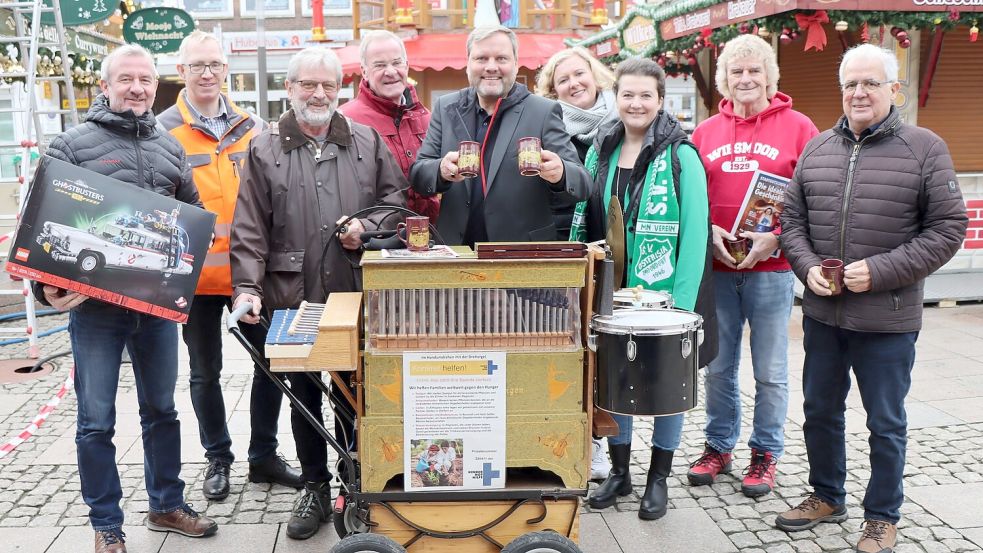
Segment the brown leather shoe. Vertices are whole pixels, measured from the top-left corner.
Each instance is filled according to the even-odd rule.
[[[119,530],[114,531],[110,530],[97,531],[95,533],[95,545],[94,549],[95,553],[126,553],[126,548],[124,544],[124,538],[125,534]]]
[[[213,535],[217,532],[218,524],[212,519],[201,515],[192,509],[190,505],[186,504],[177,510],[166,513],[149,512],[146,525],[149,530],[164,532],[172,531],[190,537],[204,537]]]
[[[839,523],[847,519],[847,511],[845,505],[831,505],[819,498],[816,494],[812,492],[804,501],[794,508],[779,515],[775,523],[777,527],[788,532],[798,531],[810,529],[823,522]]]
[[[860,553],[893,553],[897,535],[897,529],[896,525],[884,521],[868,519],[864,521],[863,532],[855,550]]]

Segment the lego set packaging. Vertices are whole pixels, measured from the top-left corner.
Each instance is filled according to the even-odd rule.
[[[78,292],[99,300],[182,323],[186,321],[213,230],[215,215],[202,209],[49,157],[43,157],[28,193],[6,269],[11,274]]]

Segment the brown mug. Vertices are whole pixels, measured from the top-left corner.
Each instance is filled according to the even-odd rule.
[[[830,290],[833,296],[841,294],[844,285],[843,280],[844,265],[843,260],[832,258],[821,261],[821,273],[828,283]]]
[[[541,169],[542,160],[541,151],[541,140],[537,137],[525,137],[519,139],[517,144],[519,172],[523,176],[539,176]]]
[[[734,258],[736,264],[740,264],[747,256],[750,251],[750,244],[748,238],[739,238],[735,240],[724,239],[728,253]]]
[[[425,216],[413,216],[405,218],[405,223],[401,222],[397,224],[397,235],[410,251],[425,251],[429,250],[430,243],[429,226],[429,217]],[[405,238],[401,233],[405,230]]]
[[[472,141],[460,141],[458,152],[459,156],[457,164],[459,173],[462,177],[471,178],[478,176],[480,169],[480,143]]]

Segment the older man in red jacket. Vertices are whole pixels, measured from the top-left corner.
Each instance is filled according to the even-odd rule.
[[[340,107],[339,111],[354,121],[371,127],[380,133],[407,178],[412,164],[422,143],[430,121],[430,111],[419,101],[415,88],[408,83],[408,67],[406,51],[401,38],[388,31],[377,30],[366,33],[361,40],[360,51],[362,77],[357,98]],[[438,196],[426,197],[409,188],[408,207],[416,212],[429,217],[435,222],[439,212],[440,201]]]

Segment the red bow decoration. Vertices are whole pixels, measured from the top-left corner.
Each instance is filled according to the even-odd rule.
[[[800,30],[806,31],[806,41],[804,51],[814,47],[817,51],[822,51],[827,43],[827,37],[822,25],[829,22],[828,16],[826,10],[818,10],[812,14],[799,13],[795,14],[795,18]]]

